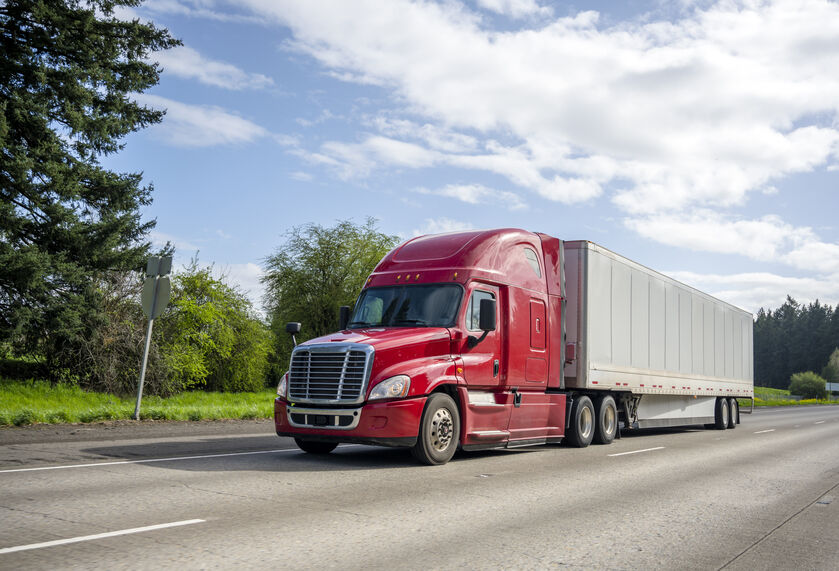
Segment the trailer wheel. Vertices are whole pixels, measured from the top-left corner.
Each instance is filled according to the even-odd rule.
[[[729,398],[729,417],[728,428],[731,429],[735,428],[739,420],[739,405],[736,398]]]
[[[300,449],[307,453],[320,455],[327,454],[334,450],[338,444],[330,442],[324,442],[307,440],[299,438],[295,438],[295,442]]]
[[[604,395],[596,400],[596,423],[594,435],[594,441],[599,444],[610,444],[614,439],[617,432],[617,411],[614,399],[611,395]]]
[[[427,400],[421,423],[417,442],[411,450],[412,455],[421,462],[428,465],[441,465],[447,463],[455,453],[459,441],[460,427],[460,421],[457,406],[451,397],[443,393],[434,393]]]
[[[594,409],[592,402],[588,396],[579,396],[574,401],[571,412],[571,422],[569,430],[569,442],[572,446],[581,448],[586,447],[591,443],[595,432]]]
[[[719,398],[716,400],[715,413],[715,428],[722,431],[728,427],[729,419],[729,408],[728,399],[724,398]]]

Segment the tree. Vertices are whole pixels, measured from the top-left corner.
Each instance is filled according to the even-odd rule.
[[[285,241],[274,254],[266,259],[266,270],[263,280],[267,290],[265,300],[276,342],[272,363],[274,377],[282,374],[287,368],[291,350],[291,339],[284,333],[285,323],[293,321],[303,322],[303,326],[298,341],[310,339],[338,329],[338,308],[343,305],[353,305],[365,281],[380,259],[398,243],[398,238],[378,231],[375,220],[369,217],[363,226],[347,220],[338,222],[334,227],[328,228],[314,224],[294,227],[285,235]]]
[[[152,186],[141,186],[142,174],[110,172],[101,166],[98,159],[122,149],[121,139],[130,133],[162,120],[163,113],[138,104],[131,96],[158,83],[159,67],[144,60],[149,53],[180,44],[165,31],[151,24],[116,19],[114,7],[139,5],[141,0],[7,0],[0,4],[0,219],[0,342],[12,341],[18,352],[38,350],[46,355],[52,372],[79,364],[62,362],[62,356],[78,354],[64,349],[87,338],[106,321],[101,311],[102,293],[97,287],[103,272],[141,268],[150,245],[143,240],[155,222],[142,222],[139,209],[151,202]]]
[[[158,334],[157,341],[161,357],[167,368],[172,392],[193,388],[221,391],[247,391],[260,390],[265,386],[269,352],[272,346],[269,329],[257,319],[246,296],[225,283],[224,278],[217,279],[212,276],[212,267],[200,268],[194,259],[186,269],[174,275],[172,300],[163,316],[156,321]]]
[[[820,370],[828,359],[839,335],[839,305],[835,310],[829,306],[820,304],[818,300],[803,306],[788,296],[786,302],[774,311],[761,308],[758,312],[754,327],[754,338],[755,380],[758,385],[785,389],[791,376],[795,371]]]
[[[806,399],[822,399],[827,398],[827,394],[825,380],[811,371],[792,374],[789,389],[791,394],[800,396]]]
[[[823,369],[821,375],[827,382],[835,383],[839,383],[839,348],[836,348],[831,354],[827,363]]]

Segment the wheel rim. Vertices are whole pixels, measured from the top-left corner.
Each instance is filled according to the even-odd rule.
[[[454,430],[454,424],[451,412],[445,408],[440,408],[434,414],[431,421],[431,444],[434,449],[439,452],[445,451],[449,446],[453,438]]]
[[[729,420],[729,414],[728,405],[727,401],[723,400],[722,402],[721,409],[721,413],[722,419],[724,424],[727,424]]]
[[[593,427],[593,416],[590,407],[583,407],[581,411],[578,425],[580,434],[583,439],[587,439],[591,434]]]
[[[615,409],[611,407],[606,407],[604,415],[604,432],[609,435],[615,431],[616,423],[616,418]]]

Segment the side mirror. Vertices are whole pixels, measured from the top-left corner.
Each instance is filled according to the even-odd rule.
[[[496,329],[496,303],[495,299],[480,299],[480,306],[479,327],[483,332],[480,338],[470,335],[467,339],[467,344],[469,348],[473,348],[485,339],[488,333]]]
[[[494,331],[496,328],[496,301],[493,299],[480,299],[480,306],[479,327],[483,332]]]
[[[344,331],[347,327],[349,322],[350,316],[351,311],[349,306],[341,306],[339,309],[339,330]]]
[[[295,335],[300,333],[301,327],[301,322],[290,322],[286,324],[286,332],[292,335],[293,344],[296,348],[297,345],[296,339]]]

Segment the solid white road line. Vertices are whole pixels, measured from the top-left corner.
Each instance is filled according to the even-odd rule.
[[[818,421],[813,424],[819,425],[817,424],[820,424],[827,422],[823,420],[822,420],[820,421]]]
[[[754,432],[754,434],[761,434],[766,433],[773,432],[777,429],[767,429],[769,430],[765,430]]]
[[[52,466],[0,470],[0,473],[28,472],[35,471],[58,470],[63,469],[107,466],[127,464],[136,464],[160,462],[227,457],[234,456],[251,455],[299,451],[296,449],[277,449],[273,450],[232,453],[178,457],[135,460],[114,461],[108,462],[93,463],[72,465]]]
[[[635,454],[663,449],[666,447],[655,447],[651,448],[620,453],[613,454],[609,454],[606,456],[613,457]]]
[[[5,473],[25,472],[55,470],[119,465],[177,461],[238,456],[290,452],[300,452],[299,448],[292,448],[290,449],[279,449],[258,451],[201,455],[178,457],[131,460],[116,461],[82,464],[54,466],[48,466],[28,468],[21,468],[0,470],[0,474]],[[343,444],[338,447],[340,448],[358,447],[363,445],[349,444]]]
[[[201,523],[205,522],[205,520],[199,519],[181,521],[128,529],[72,538],[51,541],[5,548],[0,549],[0,554],[10,553],[81,542],[124,535],[133,534],[162,529]]]

